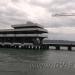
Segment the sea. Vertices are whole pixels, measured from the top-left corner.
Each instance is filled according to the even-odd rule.
[[[71,51],[65,50],[67,49],[63,50],[64,49],[60,50],[56,50],[52,49],[46,50],[32,50],[26,49],[28,50],[24,49],[20,49],[4,48],[0,48],[0,75],[75,75],[75,50]]]

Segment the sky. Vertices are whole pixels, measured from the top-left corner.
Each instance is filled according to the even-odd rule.
[[[30,21],[34,23],[37,23],[44,26],[44,28],[46,28],[47,29],[49,33],[48,34],[48,38],[54,40],[52,39],[57,40],[71,40],[75,41],[75,0],[0,0],[0,29],[10,29],[11,27],[11,25],[18,24],[23,24],[27,22],[28,21]],[[64,16],[61,16],[62,15]]]

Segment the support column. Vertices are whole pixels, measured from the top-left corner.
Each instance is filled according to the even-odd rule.
[[[43,50],[44,48],[43,44],[42,46],[41,44],[40,49]]]
[[[60,46],[56,46],[56,50],[60,50]]]
[[[47,45],[47,49],[49,49],[49,45]]]
[[[31,49],[33,49],[33,45],[32,44]]]
[[[72,47],[70,46],[68,46],[68,51],[72,51]]]

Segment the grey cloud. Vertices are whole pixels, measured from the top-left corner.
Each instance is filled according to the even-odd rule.
[[[54,33],[50,32],[48,36],[49,39],[54,40],[65,40],[63,39],[68,40],[74,41],[75,39],[75,37],[74,39],[75,35],[71,34],[61,34],[61,32],[59,33]]]
[[[19,0],[10,0],[15,3],[15,2],[19,2]]]
[[[11,28],[12,23],[13,24],[17,24],[26,23],[26,21],[30,20],[30,21],[39,23],[40,24],[47,28],[48,26],[48,28],[51,27],[49,28],[55,27],[53,28],[62,27],[75,27],[75,16],[71,16],[69,17],[65,16],[61,17],[52,16],[50,15],[58,12],[60,13],[64,12],[68,13],[66,12],[75,12],[75,1],[73,0],[45,0],[45,2],[40,2],[40,1],[42,0],[39,0],[35,1],[37,0],[2,0],[2,3],[0,0],[0,29],[3,28]],[[70,40],[75,40],[74,38],[75,36],[74,34],[66,34],[59,32],[57,33],[49,32],[49,38],[52,39],[61,39],[65,40],[63,39]],[[38,2],[36,1],[39,1],[39,2]]]
[[[36,7],[36,5],[39,6],[44,7],[45,8],[50,6],[51,2],[48,0],[46,0],[50,2],[44,3],[37,2],[37,0],[31,0],[30,3],[31,4],[35,5]]]
[[[10,25],[8,24],[12,25],[11,24],[21,23],[25,23],[26,20],[29,20],[34,21],[34,20],[39,23],[44,25],[46,27],[56,27],[65,26],[63,27],[70,26],[75,26],[74,23],[75,25],[75,18],[69,17],[70,18],[65,17],[65,16],[61,18],[62,17],[58,17],[48,16],[50,15],[53,13],[60,12],[65,11],[63,12],[68,12],[69,10],[72,11],[75,9],[74,4],[72,6],[72,4],[74,0],[70,1],[71,0],[66,1],[68,0],[55,0],[49,1],[50,0],[46,0],[50,2],[45,3],[41,3],[36,1],[37,0],[33,0],[27,1],[29,0],[23,0],[23,2],[27,3],[29,5],[35,5],[32,7],[37,7],[35,6],[40,7],[47,9],[46,10],[46,11],[45,15],[39,16],[38,15],[38,13],[42,12],[40,11],[36,14],[39,18],[35,18],[32,20],[30,20],[34,17],[31,13],[33,13],[33,12],[29,12],[29,10],[25,11],[21,11],[21,8],[17,7],[22,5],[21,2],[22,4],[21,0],[10,0],[10,2],[9,2],[7,6],[6,4],[0,7],[0,23],[6,24]],[[12,6],[8,5],[10,4],[11,1]],[[38,10],[36,9],[34,8],[34,10]],[[69,2],[70,4],[71,5],[68,4]],[[29,15],[28,16],[29,13],[31,14]],[[45,16],[46,14],[47,16]],[[30,18],[31,16],[32,18]],[[16,3],[18,4],[15,4]],[[58,8],[59,7],[61,8]],[[28,11],[28,14],[27,13]],[[46,17],[43,17],[44,16]]]
[[[64,3],[64,5],[68,3],[69,3],[73,2],[71,3],[75,2],[75,0],[52,0],[52,4],[61,5],[63,5]]]
[[[48,27],[55,27],[53,28],[60,27],[75,27],[75,19],[68,18],[64,17],[64,18],[59,19],[61,20],[55,21],[57,20],[51,21],[48,25]]]
[[[49,13],[55,14],[59,13],[58,14],[68,13],[72,14],[70,13],[75,13],[75,1],[73,0],[67,0],[69,1],[65,0],[53,0],[50,6],[51,7],[46,8],[49,10]],[[49,27],[62,27],[60,26],[67,27],[75,27],[75,16],[61,16],[63,17],[59,16],[53,16],[52,15],[51,20],[48,24]]]
[[[3,28],[5,24],[5,28],[10,28],[8,27],[12,24],[25,23],[27,17],[26,14],[16,9],[17,8],[9,7],[7,6],[6,8],[5,5],[3,10],[2,8],[4,7],[0,7],[0,29],[2,27]]]

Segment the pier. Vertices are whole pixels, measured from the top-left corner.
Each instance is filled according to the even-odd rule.
[[[27,22],[26,24],[22,24],[12,25],[12,28],[14,29],[8,29],[0,30],[0,47],[3,48],[17,48],[32,49],[38,49],[38,50],[42,49],[46,49],[47,48],[46,45],[45,45],[42,43],[44,38],[47,38],[47,35],[48,31],[42,27],[43,26],[36,24],[38,23]]]
[[[28,22],[25,24],[12,25],[12,28],[14,29],[8,29],[0,30],[0,48],[19,48],[26,49],[41,50],[46,50],[50,49],[51,45],[52,46],[56,48],[56,50],[60,50],[61,48],[59,47],[68,47],[66,48],[70,51],[72,51],[72,47],[75,47],[75,42],[64,41],[58,40],[52,40],[45,42],[44,41],[45,38],[47,38],[48,32],[47,30],[42,27],[42,26],[35,23],[29,22]]]
[[[58,42],[58,44],[55,40],[55,42],[46,43],[39,45],[35,45],[32,43],[11,43],[7,42],[1,43],[0,41],[0,48],[13,48],[22,49],[26,49],[39,50],[49,50],[51,46],[52,47],[55,47],[56,50],[61,50],[61,47],[66,47],[68,51],[72,51],[72,47],[75,47],[75,43],[71,42],[63,42],[65,43],[61,42],[62,43]]]
[[[72,47],[75,47],[75,41],[66,41],[62,40],[64,41],[60,40],[48,40],[50,41],[45,43],[44,41],[44,45],[47,45],[49,47],[55,47],[56,50],[61,50],[61,47],[66,47],[68,51],[72,51]]]
[[[0,43],[0,48],[11,48],[24,49],[28,49],[39,50],[44,49],[42,50],[46,49],[49,49],[48,45],[43,44],[41,45],[34,45],[31,43],[22,43],[24,44],[20,43],[10,43],[6,42],[4,43]]]

